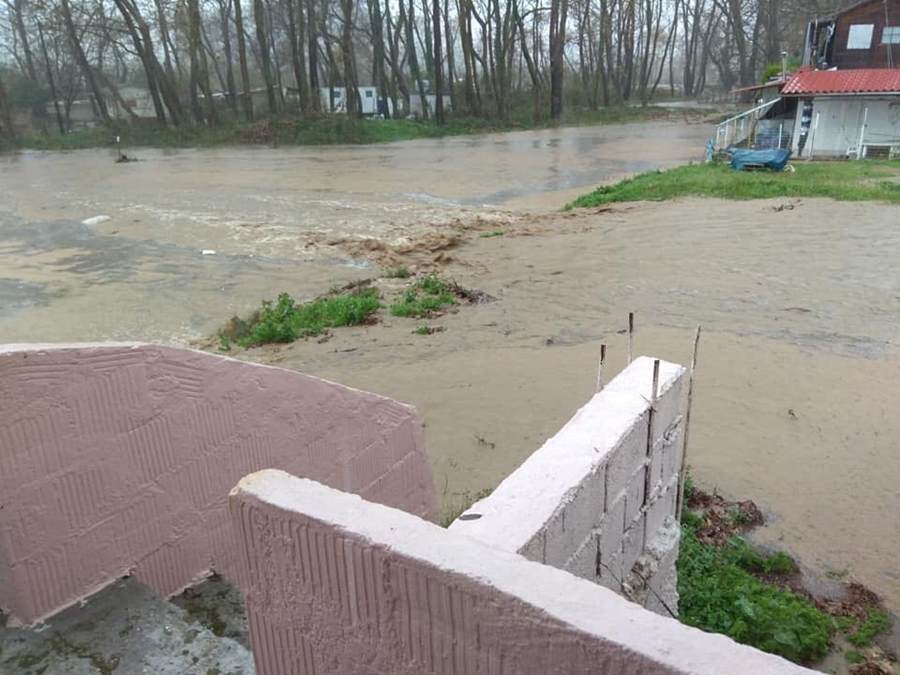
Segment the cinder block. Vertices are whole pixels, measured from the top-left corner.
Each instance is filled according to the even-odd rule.
[[[593,532],[599,525],[604,513],[605,485],[604,467],[601,466],[585,478],[577,490],[564,498],[559,511],[545,529],[545,546],[546,556],[543,562],[558,567],[564,566],[567,560],[591,537]]]
[[[648,542],[656,536],[657,531],[664,527],[667,518],[674,518],[677,500],[678,476],[673,476],[667,484],[663,485],[659,491],[655,493],[653,499],[647,508],[647,517],[646,536]]]
[[[683,376],[671,379],[665,383],[661,383],[660,390],[654,409],[654,441],[671,427],[676,420],[686,412],[686,401],[688,375],[683,371]]]
[[[595,582],[599,582],[601,576],[598,562],[600,548],[600,538],[598,533],[587,538],[582,545],[568,561],[564,564],[563,569],[581,578]]]
[[[661,483],[667,483],[676,474],[680,473],[682,466],[682,460],[684,440],[684,418],[681,418],[679,424],[671,430],[669,437],[669,442],[663,443],[659,456],[661,460]]]
[[[600,555],[597,563],[601,570],[599,582],[605,586],[618,592],[621,590],[621,584],[624,574],[623,556],[622,556],[625,527],[625,500],[624,495],[612,504],[602,520],[599,530],[600,546]]]
[[[641,466],[646,459],[647,451],[648,429],[647,424],[648,416],[646,412],[621,439],[611,454],[607,466],[607,502],[611,501],[620,493],[627,490],[634,472]]]
[[[640,515],[637,519],[633,521],[624,533],[622,546],[623,554],[622,564],[624,573],[628,575],[635,563],[644,551],[645,535],[645,515]]]
[[[647,465],[643,465],[633,474],[629,480],[627,491],[625,497],[626,508],[625,513],[625,518],[626,528],[638,517],[644,505],[646,473],[648,469]]]

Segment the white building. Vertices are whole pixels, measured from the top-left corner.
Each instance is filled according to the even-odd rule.
[[[332,88],[326,87],[320,87],[320,98],[322,110],[326,112],[347,114],[347,93],[345,87],[333,87],[333,105],[332,102]],[[358,88],[361,105],[361,110],[363,115],[375,115],[379,113],[378,98],[377,88],[370,86],[361,86]]]

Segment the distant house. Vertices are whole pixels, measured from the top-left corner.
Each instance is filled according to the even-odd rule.
[[[368,116],[383,114],[390,109],[390,101],[382,98],[380,105],[377,88],[372,86],[360,86],[358,89],[362,114]],[[346,114],[347,110],[347,93],[345,87],[320,87],[320,98],[322,110],[326,112]]]
[[[736,145],[759,147],[790,147],[796,156],[806,158],[835,158],[900,157],[900,0],[865,0],[825,20],[812,20],[807,29],[803,65],[799,71],[778,84],[778,95],[758,101],[755,107],[723,123],[717,130],[716,146],[721,148]]]
[[[155,118],[155,110],[149,90],[143,87],[123,86],[118,91],[124,106],[109,92],[104,92],[104,99],[109,115],[115,119],[131,119],[126,107],[139,118]],[[67,117],[71,129],[88,128],[96,126],[100,123],[93,100],[85,98],[75,100],[70,103]],[[49,102],[45,108],[49,117],[55,115],[55,108],[53,102]],[[60,101],[61,106],[65,105]]]

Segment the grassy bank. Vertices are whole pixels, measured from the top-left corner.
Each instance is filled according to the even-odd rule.
[[[569,204],[567,208],[594,207],[615,202],[662,201],[691,196],[697,196],[736,200],[762,199],[788,197],[826,197],[842,201],[878,201],[900,204],[900,161],[834,161],[830,162],[797,162],[794,172],[773,173],[769,172],[740,172],[732,170],[728,165],[717,163],[685,166],[666,171],[648,172],[612,185],[601,187]]]
[[[21,137],[18,141],[19,148],[41,150],[70,150],[115,146],[115,137],[120,135],[123,147],[173,147],[178,148],[265,144],[276,145],[372,144],[395,141],[541,128],[555,126],[549,121],[534,122],[527,114],[514,114],[509,122],[477,117],[450,116],[445,126],[438,126],[431,122],[401,119],[378,120],[372,119],[356,120],[337,115],[314,118],[286,117],[262,120],[253,123],[229,122],[210,128],[200,126],[175,129],[164,128],[151,121],[80,130],[64,135],[56,133],[35,133]],[[565,125],[596,125],[644,121],[670,116],[670,111],[653,106],[645,108],[635,107],[614,107],[591,111],[575,111],[565,116],[561,123]]]
[[[871,668],[859,673],[881,673],[875,667],[886,655],[874,643],[876,636],[890,629],[890,619],[874,593],[854,582],[842,582],[842,590],[825,595],[813,595],[795,561],[784,552],[767,552],[752,546],[745,537],[753,529],[763,524],[764,516],[752,501],[730,502],[719,495],[696,489],[689,474],[685,486],[686,509],[682,521],[682,535],[678,563],[679,620],[706,631],[724,634],[738,641],[802,664],[815,664],[830,654],[842,654],[849,665]]]

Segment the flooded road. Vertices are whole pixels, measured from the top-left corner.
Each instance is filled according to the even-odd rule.
[[[785,548],[821,573],[853,575],[885,596],[889,608],[900,610],[900,535],[900,451],[900,355],[900,208],[876,204],[841,204],[824,200],[741,202],[698,200],[618,206],[608,211],[561,214],[553,210],[594,185],[642,170],[699,159],[710,127],[672,122],[517,133],[361,147],[131,152],[142,161],[120,167],[106,151],[0,157],[0,342],[130,339],[183,343],[212,334],[230,315],[245,313],[283,290],[307,299],[338,283],[379,275],[377,247],[347,246],[366,238],[414,252],[392,257],[398,264],[439,266],[441,273],[498,299],[430,322],[446,330],[428,337],[411,334],[418,322],[387,317],[377,326],[336,331],[332,340],[252,350],[237,356],[296,368],[413,402],[421,409],[438,489],[448,510],[481,489],[493,487],[567,420],[591,394],[601,340],[611,347],[611,372],[622,366],[624,347],[619,331],[629,310],[639,314],[639,351],[687,362],[694,326],[705,326],[690,456],[700,482],[733,497],[754,498],[770,516],[760,538]],[[417,254],[416,241],[431,235],[448,237],[446,250]],[[502,230],[505,236],[481,238],[479,232]]]

